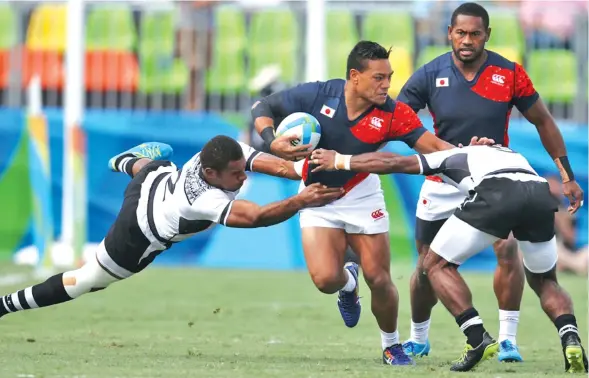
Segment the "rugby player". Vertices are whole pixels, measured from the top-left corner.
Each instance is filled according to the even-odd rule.
[[[336,170],[384,174],[399,173],[434,175],[455,188],[462,194],[463,201],[441,228],[430,245],[423,263],[423,267],[434,293],[453,316],[467,338],[463,354],[451,367],[451,371],[467,371],[472,369],[480,362],[491,357],[498,352],[499,344],[486,332],[481,318],[472,303],[472,295],[457,268],[469,258],[500,239],[504,239],[512,232],[523,255],[523,263],[528,284],[538,296],[543,310],[554,324],[560,337],[565,361],[565,372],[587,373],[587,359],[582,346],[571,299],[564,289],[558,285],[556,274],[557,251],[554,226],[555,213],[558,209],[558,203],[551,194],[547,181],[538,175],[523,156],[505,147],[499,146],[471,146],[421,155],[401,156],[392,153],[378,152],[352,156],[339,154],[334,151],[314,150],[311,159],[316,166],[314,171]],[[582,205],[582,200],[570,202],[570,211],[575,213]],[[571,168],[567,166],[565,183],[574,178]]]
[[[173,154],[170,146],[154,142],[140,145],[110,159],[109,166],[113,171],[125,172],[133,177],[126,189],[121,209],[114,223],[97,249],[95,255],[81,268],[52,276],[44,282],[2,297],[0,301],[0,316],[19,311],[54,305],[69,301],[89,292],[103,289],[114,282],[120,281],[142,271],[161,253],[176,243],[218,224],[229,227],[250,228],[270,226],[285,221],[304,208],[323,205],[341,196],[343,192],[341,188],[328,188],[318,184],[310,186],[295,196],[263,206],[244,200],[235,199],[246,178],[246,171],[254,171],[280,177],[301,179],[292,162],[259,152],[226,136],[216,136],[204,145],[202,150],[179,169],[167,159]]]
[[[344,172],[312,172],[313,165],[306,158],[303,162],[301,190],[314,183],[321,183],[329,187],[344,187],[345,196],[323,207],[301,210],[300,215],[304,254],[311,279],[320,291],[327,294],[339,292],[337,303],[345,325],[353,328],[359,321],[361,309],[358,293],[358,265],[353,262],[344,263],[345,250],[348,244],[359,257],[365,281],[371,291],[371,308],[381,332],[382,360],[387,365],[413,365],[413,360],[404,353],[397,330],[398,292],[390,277],[389,219],[379,178],[375,174]],[[293,147],[285,137],[275,138],[275,128],[285,117],[295,112],[305,112],[314,116],[321,125],[322,134],[318,147],[332,149],[345,154],[356,154],[375,151],[389,141],[398,140],[423,153],[452,148],[450,144],[439,139],[425,129],[416,114],[409,106],[391,99],[387,94],[393,72],[389,60],[390,51],[374,42],[360,41],[348,56],[346,80],[338,79],[321,82],[310,82],[272,94],[255,103],[251,110],[255,126],[273,154],[289,159],[299,159],[309,156],[308,145]],[[474,138],[477,143],[485,143]]]
[[[505,146],[509,145],[508,129],[510,114],[514,106],[536,127],[546,150],[554,160],[561,173],[566,174],[564,167],[568,165],[567,152],[561,135],[553,119],[522,66],[509,60],[494,52],[485,50],[485,44],[491,36],[488,13],[483,7],[475,3],[463,3],[453,12],[447,36],[452,45],[452,51],[442,55],[418,69],[410,78],[399,94],[398,100],[407,104],[416,112],[427,107],[433,118],[435,133],[438,137],[454,145],[464,144],[475,135],[488,137]],[[433,239],[442,226],[462,201],[463,195],[452,186],[445,184],[436,176],[428,176],[423,184],[416,209],[415,239],[419,256],[415,271],[411,279],[411,303],[412,313],[410,337],[404,344],[405,352],[416,357],[426,355],[431,351],[428,337],[432,307],[437,303],[423,268],[424,257]],[[493,244],[498,263],[494,278],[494,290],[498,301],[500,326],[499,336],[500,350],[498,357],[499,361],[518,362],[523,360],[517,346],[516,338],[520,306],[524,285],[524,273],[516,244],[512,238],[505,237],[498,240]],[[575,203],[582,199],[582,192],[575,180],[565,180],[564,193]]]

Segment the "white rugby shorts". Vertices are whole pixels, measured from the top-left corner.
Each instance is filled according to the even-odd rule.
[[[331,203],[321,207],[307,208],[300,211],[300,228],[315,227],[337,228],[345,230],[346,233],[353,234],[378,234],[388,232],[389,228],[389,216],[385,204],[384,196],[381,188],[379,176],[371,173],[367,178],[354,187],[343,197]],[[298,191],[301,192],[305,187],[302,181]]]
[[[436,221],[449,218],[465,199],[465,195],[452,185],[446,183],[433,181],[426,179],[422,186],[416,208],[416,217],[425,221]]]
[[[483,231],[477,229],[455,216],[451,216],[444,224],[439,231],[430,245],[430,249],[435,253],[449,262],[457,265],[461,265],[470,258],[493,244],[499,238]],[[557,262],[557,250],[555,236],[550,241],[534,243],[527,241],[517,241],[519,247],[522,252],[524,265],[530,272],[538,274],[547,272],[553,268]]]

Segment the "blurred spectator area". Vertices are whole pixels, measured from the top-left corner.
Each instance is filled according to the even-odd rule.
[[[86,10],[85,37],[85,72],[86,106],[92,108],[177,109],[222,111],[239,115],[247,111],[255,94],[249,82],[264,66],[279,65],[282,83],[293,84],[304,80],[306,3],[271,0],[243,0],[238,1],[167,1],[89,2]],[[557,118],[587,123],[587,2],[543,1],[522,0],[485,2],[491,18],[492,35],[488,48],[524,65],[541,95]],[[372,1],[329,1],[327,7],[325,53],[316,59],[326,59],[328,78],[345,78],[346,58],[352,46],[360,39],[369,39],[394,48],[390,60],[395,71],[390,94],[394,97],[416,68],[448,50],[446,34],[452,10],[461,2],[454,1],[422,1],[416,0],[385,3]],[[62,106],[63,98],[66,40],[66,6],[62,3],[8,1],[0,3],[0,85],[2,106],[21,107],[25,101],[24,90],[33,74],[40,75],[46,106]]]

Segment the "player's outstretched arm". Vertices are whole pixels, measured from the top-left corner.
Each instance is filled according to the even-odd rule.
[[[278,157],[266,153],[262,153],[252,162],[251,171],[265,174],[277,177],[285,178],[293,180],[300,180],[302,175],[302,168],[304,161],[302,160],[298,162],[288,161]]]
[[[224,222],[224,226],[239,228],[251,228],[264,227],[278,224],[287,220],[293,216],[300,210],[304,208],[311,207],[322,206],[340,197],[343,193],[342,188],[328,188],[319,184],[312,184],[304,189],[301,193],[281,201],[271,203],[264,206],[260,206],[252,202],[243,200],[235,200],[230,205],[229,212]]]
[[[332,150],[317,149],[312,152],[311,161],[316,166],[312,172],[325,170],[329,171],[338,170],[349,170],[359,172],[366,172],[380,174],[398,173],[419,174],[423,172],[420,158],[418,155],[408,156],[402,156],[394,153],[386,152],[376,152],[357,155],[342,155]]]

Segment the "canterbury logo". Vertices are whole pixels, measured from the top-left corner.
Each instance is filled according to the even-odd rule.
[[[384,217],[384,212],[383,214],[382,208],[371,213],[372,218],[375,220],[376,220],[380,219]]]
[[[494,83],[503,85],[505,82],[505,76],[504,76],[497,74],[493,74],[491,78]]]
[[[382,128],[382,124],[383,120],[380,118],[376,117],[372,117],[371,119],[370,126],[376,129],[380,129]]]

